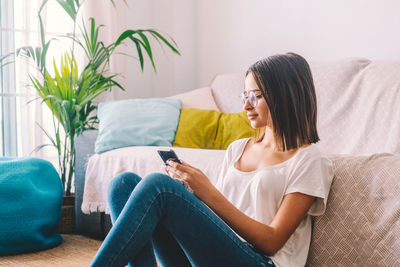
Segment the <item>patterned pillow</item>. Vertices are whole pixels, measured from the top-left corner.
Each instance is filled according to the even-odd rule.
[[[311,246],[307,266],[398,266],[400,262],[400,244],[399,240],[400,234],[400,157],[392,154],[374,154],[370,156],[331,156],[334,166],[335,175],[332,185],[325,214],[315,218]]]

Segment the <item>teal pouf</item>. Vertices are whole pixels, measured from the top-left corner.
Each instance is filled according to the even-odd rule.
[[[61,181],[57,172],[50,162],[36,158],[4,158],[0,157],[0,256],[40,250],[56,246],[61,243],[62,239],[57,230],[57,226],[61,215],[61,211],[63,195],[63,190]]]

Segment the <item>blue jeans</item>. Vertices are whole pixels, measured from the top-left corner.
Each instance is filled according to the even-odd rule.
[[[250,244],[241,240],[214,212],[178,181],[164,174],[154,172],[143,179],[134,173],[123,173],[111,181],[109,188],[108,202],[109,201],[113,226],[96,255],[91,266],[124,266],[129,263],[129,266],[137,266],[141,267],[156,266],[156,257],[163,267],[171,266],[175,267],[188,266],[275,266],[271,259],[255,251]]]

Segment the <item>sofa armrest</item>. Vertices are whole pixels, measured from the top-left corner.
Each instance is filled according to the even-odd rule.
[[[81,209],[81,205],[83,200],[83,195],[85,183],[86,164],[89,157],[94,154],[95,142],[98,134],[98,130],[89,130],[91,131],[86,131],[81,135],[76,138],[75,143],[75,175],[74,179],[75,197],[75,206],[76,226],[77,232],[87,235],[99,238],[103,237],[102,217],[105,214],[97,213],[87,215],[82,213]]]

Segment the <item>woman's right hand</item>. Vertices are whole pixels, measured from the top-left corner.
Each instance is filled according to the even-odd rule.
[[[215,188],[208,178],[201,170],[190,165],[184,162],[179,163],[172,161],[168,161],[168,165],[165,170],[168,175],[175,178],[179,179],[190,188],[193,193],[198,197],[203,200],[204,200],[211,191]]]

